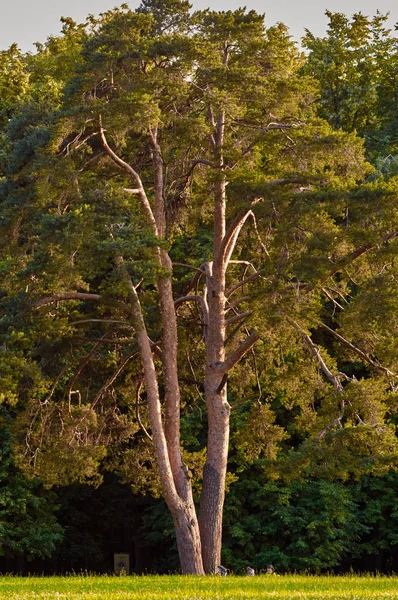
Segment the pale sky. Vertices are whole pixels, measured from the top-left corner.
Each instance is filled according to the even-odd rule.
[[[326,9],[335,12],[342,12],[350,16],[358,11],[371,17],[378,10],[383,13],[391,12],[389,24],[393,30],[398,18],[398,5],[396,0],[203,0],[190,0],[195,9],[211,8],[215,10],[224,10],[235,9],[246,5],[248,9],[254,9],[260,13],[265,13],[267,27],[281,21],[288,26],[293,37],[298,41],[304,35],[304,26],[317,36],[324,36],[327,21],[324,15]],[[59,20],[61,16],[68,16],[79,22],[83,22],[89,13],[96,15],[122,3],[114,0],[0,0],[0,49],[6,49],[15,41],[23,51],[34,51],[33,42],[38,41],[43,43],[49,35],[59,33],[61,25]],[[130,0],[129,4],[133,9],[139,5],[140,0]]]

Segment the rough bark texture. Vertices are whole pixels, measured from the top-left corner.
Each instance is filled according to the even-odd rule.
[[[179,555],[182,572],[188,574],[203,574],[203,568],[199,527],[193,499],[192,486],[182,459],[180,440],[180,391],[178,373],[178,343],[177,320],[172,287],[172,264],[169,256],[165,250],[158,248],[157,254],[160,265],[168,273],[158,278],[157,285],[159,296],[162,325],[162,360],[165,395],[164,403],[165,409],[164,435],[167,448],[170,469],[177,497],[173,497],[166,501],[174,520]],[[154,213],[158,237],[163,240],[166,235],[166,217],[165,212],[163,170],[164,166],[160,147],[157,140],[157,130],[152,130],[151,135],[151,142],[153,157],[155,200]]]
[[[202,545],[203,564],[206,574],[216,573],[221,560],[222,530],[222,517],[224,501],[229,439],[229,424],[230,408],[227,401],[226,381],[220,367],[225,360],[225,278],[226,264],[222,250],[226,232],[226,179],[223,173],[223,154],[224,122],[225,116],[222,111],[218,118],[215,139],[215,158],[219,171],[214,191],[214,243],[213,250],[214,262],[208,264],[206,281],[208,312],[208,322],[206,342],[206,369],[204,387],[208,418],[208,435],[207,458],[204,468],[199,521]]]
[[[222,532],[222,519],[224,499],[229,437],[229,422],[230,408],[226,400],[226,388],[224,387],[222,392],[218,394],[209,390],[206,396],[208,411],[208,450],[207,459],[203,473],[203,482],[200,505],[200,514],[199,521],[202,545],[203,564],[206,574],[216,573],[221,560]],[[206,388],[215,390],[221,382],[220,374],[209,373],[206,379]]]
[[[131,284],[130,289],[130,297],[133,315],[133,324],[135,329],[143,367],[153,441],[155,454],[162,485],[165,500],[173,517],[176,530],[177,542],[182,572],[186,574],[204,574],[202,560],[199,528],[189,480],[181,467],[178,487],[182,488],[185,497],[181,497],[178,491],[172,468],[165,434],[163,426],[157,378],[153,357],[151,344],[146,330],[141,308],[135,288]]]

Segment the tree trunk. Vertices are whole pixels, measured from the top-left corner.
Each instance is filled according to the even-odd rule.
[[[209,391],[206,398],[208,409],[208,449],[207,458],[203,473],[203,480],[201,497],[199,522],[202,546],[203,566],[207,574],[217,573],[217,568],[221,561],[222,531],[222,518],[224,501],[229,437],[229,422],[230,408],[226,399],[226,385],[220,394]],[[206,379],[206,387],[216,389],[223,382],[219,374],[209,373]]]
[[[209,320],[206,343],[206,370],[204,386],[208,418],[208,435],[207,458],[203,473],[203,480],[201,497],[199,522],[202,545],[203,566],[207,574],[216,573],[221,560],[222,532],[222,521],[228,453],[230,408],[227,398],[226,375],[219,367],[225,360],[225,270],[223,258],[218,251],[225,233],[225,184],[220,189],[215,216],[215,262],[207,265],[207,282]]]
[[[202,549],[199,529],[196,514],[194,502],[181,504],[174,516],[174,523],[181,570],[183,574],[204,575],[202,555]]]

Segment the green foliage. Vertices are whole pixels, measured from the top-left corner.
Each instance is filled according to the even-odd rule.
[[[55,504],[55,495],[46,491],[37,479],[27,480],[19,469],[15,465],[11,445],[11,438],[4,415],[6,415],[2,409],[0,440],[1,451],[0,474],[0,555],[12,558],[22,556],[30,560],[38,557],[43,558],[51,556],[62,537],[63,529],[57,522],[55,514],[57,508]]]
[[[352,497],[349,490],[339,482],[297,480],[288,485],[263,482],[259,472],[254,471],[255,477],[246,474],[233,487],[226,504],[226,535],[224,555],[226,563],[232,565],[234,570],[240,572],[249,563],[258,570],[263,569],[269,564],[273,564],[277,571],[309,571],[314,572],[335,567],[347,556],[355,554],[357,541],[368,529],[358,518],[358,503]]]
[[[365,138],[369,154],[385,156],[396,153],[396,126],[397,112],[396,95],[398,82],[397,77],[397,40],[386,26],[388,16],[378,12],[372,19],[360,13],[354,14],[351,20],[341,13],[326,12],[329,22],[327,37],[317,38],[308,31],[303,41],[304,45],[310,52],[304,70],[316,77],[320,84],[319,114],[335,127],[350,131],[355,130]]]

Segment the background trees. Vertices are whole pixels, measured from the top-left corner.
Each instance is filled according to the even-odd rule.
[[[331,14],[330,40],[306,39],[312,51],[306,64],[282,25],[265,31],[262,17],[251,11],[189,13],[186,2],[144,2],[139,10],[115,9],[81,27],[65,18],[62,37],[54,38],[33,57],[21,57],[14,48],[4,60],[16,62],[21,81],[4,124],[1,222],[2,382],[3,402],[15,405],[14,437],[17,457],[29,475],[38,474],[49,484],[64,485],[72,481],[99,483],[103,469],[116,470],[139,491],[163,492],[174,520],[183,572],[213,572],[220,560],[222,514],[225,484],[231,489],[228,543],[252,540],[259,566],[264,559],[290,569],[292,556],[301,547],[301,567],[321,569],[357,550],[358,539],[369,530],[358,518],[358,501],[341,482],[370,473],[387,474],[396,453],[395,245],[397,226],[395,179],[376,176],[353,129],[370,136],[376,104],[362,104],[361,90],[392,58],[393,41],[383,30],[383,17],[347,19]],[[254,537],[270,494],[277,500],[263,544],[285,532],[285,546],[265,556]],[[249,516],[242,525],[233,522],[233,505],[241,515],[245,500],[239,493],[252,485],[244,476],[255,471],[260,518]],[[336,73],[335,81],[328,70],[331,47]],[[232,453],[227,474],[230,423],[232,427]],[[312,75],[320,81],[322,105],[316,104],[317,84]],[[336,72],[340,50],[346,73]],[[289,539],[289,523],[301,521]],[[350,524],[345,537],[339,529],[341,523]],[[201,497],[198,522],[194,501]],[[337,497],[342,512],[333,512]]]
[[[343,14],[326,11],[330,23],[325,38],[316,38],[309,30],[303,40],[304,45],[309,51],[305,71],[314,75],[320,84],[319,114],[335,127],[348,131],[356,130],[358,134],[364,137],[368,154],[374,158],[380,157],[385,160],[389,154],[395,155],[397,141],[395,137],[397,113],[397,41],[385,24],[388,16],[377,13],[372,19],[359,12],[350,18]]]

